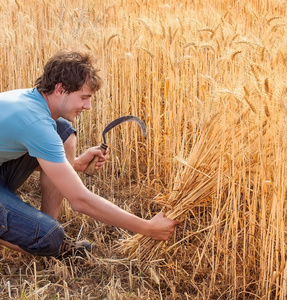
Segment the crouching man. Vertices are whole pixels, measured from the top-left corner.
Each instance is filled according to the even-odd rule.
[[[0,243],[12,249],[40,256],[59,256],[68,250],[92,250],[93,244],[87,241],[74,242],[66,238],[63,227],[57,220],[61,204],[64,196],[68,200],[73,209],[107,224],[145,235],[157,240],[167,240],[172,236],[174,229],[178,222],[165,217],[163,213],[158,214],[150,220],[146,220],[129,213],[89,190],[85,187],[76,172],[83,172],[95,156],[99,157],[97,168],[102,167],[108,156],[107,152],[103,154],[99,147],[92,147],[76,158],[76,132],[71,123],[82,111],[91,109],[91,96],[101,88],[101,80],[90,56],[81,52],[61,51],[52,56],[45,66],[43,74],[35,81],[35,88],[16,90],[0,93]],[[41,169],[40,177],[42,192],[41,211],[21,200],[15,192],[37,168]]]

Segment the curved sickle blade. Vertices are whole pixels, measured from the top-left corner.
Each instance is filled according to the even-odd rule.
[[[107,125],[102,134],[103,138],[104,144],[106,144],[106,141],[105,134],[110,131],[110,130],[116,126],[125,122],[132,121],[133,121],[139,124],[141,128],[143,135],[146,136],[147,134],[146,126],[145,125],[143,121],[139,118],[135,116],[129,116],[131,115],[127,116],[120,117],[116,119]]]

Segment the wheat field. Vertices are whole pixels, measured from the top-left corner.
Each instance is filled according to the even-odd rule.
[[[0,246],[0,299],[226,299],[287,299],[286,231],[287,147],[286,129],[287,125],[287,3],[282,0],[205,0],[158,0],[89,0],[34,1],[30,0],[0,0],[0,91],[30,87],[40,74],[47,59],[58,50],[64,48],[89,51],[96,57],[105,85],[94,97],[92,110],[81,115],[74,124],[78,132],[78,154],[92,145],[100,145],[102,129],[112,120],[122,115],[136,115],[144,121],[147,127],[147,138],[142,136],[138,126],[125,123],[108,133],[107,139],[110,149],[110,159],[94,178],[79,174],[88,188],[127,210],[145,218],[149,218],[163,209],[168,217],[182,221],[169,242],[156,242],[148,238],[105,225],[73,211],[65,200],[60,219],[69,235],[77,239],[86,238],[97,242],[96,252],[87,259],[75,258],[63,261],[52,258],[31,257]],[[25,184],[19,193],[22,198],[36,206],[40,205],[40,191],[37,172]]]

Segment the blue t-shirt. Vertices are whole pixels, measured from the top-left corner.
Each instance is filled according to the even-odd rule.
[[[18,158],[28,152],[30,156],[40,158],[52,162],[62,162],[66,161],[63,143],[56,130],[56,123],[51,117],[50,111],[46,101],[35,87],[32,89],[21,89],[0,93],[0,165],[6,161]]]

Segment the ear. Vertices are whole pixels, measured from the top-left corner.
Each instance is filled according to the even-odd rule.
[[[58,96],[60,96],[64,94],[65,92],[64,87],[63,89],[62,83],[59,83],[55,85],[55,94]]]

